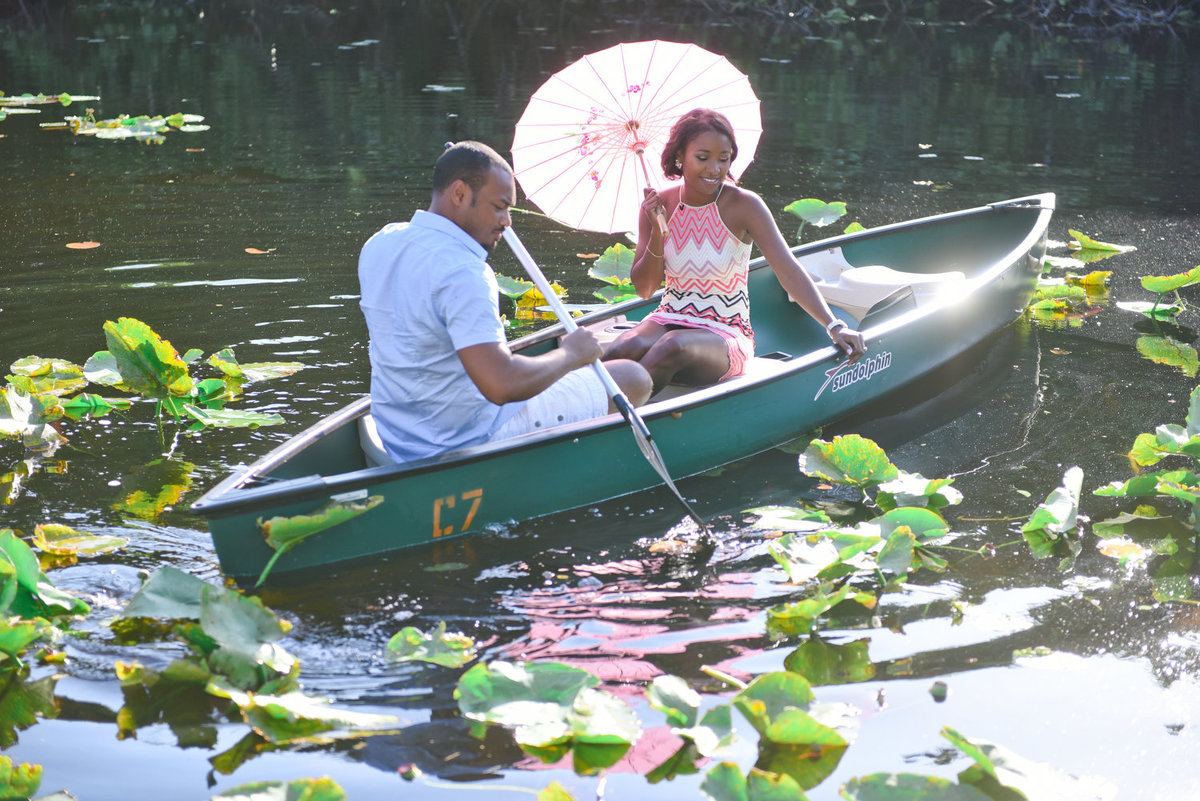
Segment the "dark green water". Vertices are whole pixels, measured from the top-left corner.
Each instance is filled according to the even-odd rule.
[[[44,794],[64,787],[81,799],[203,799],[243,782],[330,774],[355,797],[476,797],[465,789],[566,784],[580,799],[596,796],[596,779],[538,765],[496,737],[482,745],[468,737],[451,696],[457,671],[387,662],[383,644],[404,624],[429,629],[440,620],[487,643],[485,658],[555,658],[584,666],[609,681],[655,727],[638,683],[666,671],[715,693],[699,666],[711,664],[744,678],[779,668],[790,648],[764,638],[764,610],[791,591],[741,511],[765,503],[793,503],[808,486],[788,453],[771,453],[681,487],[722,530],[722,545],[703,568],[670,565],[638,544],[679,522],[669,495],[653,493],[514,527],[501,535],[338,572],[317,584],[265,592],[262,599],[296,625],[285,646],[301,659],[304,690],[356,709],[397,713],[413,725],[402,736],[260,756],[225,776],[207,761],[245,735],[245,725],[174,709],[130,739],[117,739],[115,659],[160,666],[179,653],[172,645],[119,646],[107,625],[140,585],[139,574],[167,564],[219,582],[211,541],[186,505],[236,464],[250,460],[366,389],[365,329],[357,308],[356,254],[367,235],[427,204],[430,166],[446,139],[480,138],[505,150],[526,100],[548,75],[578,55],[616,43],[657,37],[694,42],[726,55],[749,76],[762,102],[764,136],[743,183],[764,196],[787,233],[795,227],[781,208],[801,196],[848,202],[851,218],[869,226],[1046,190],[1059,194],[1051,234],[1064,256],[1068,228],[1139,249],[1101,263],[1114,271],[1109,294],[1086,318],[1049,326],[1024,321],[911,394],[838,427],[874,437],[902,469],[955,477],[967,500],[950,514],[965,546],[1008,543],[991,558],[956,558],[950,571],[886,596],[874,619],[834,620],[831,637],[869,640],[874,680],[818,689],[818,697],[861,709],[861,731],[833,775],[809,795],[832,800],[843,780],[885,770],[953,776],[965,762],[944,763],[944,724],[1077,775],[1097,776],[1128,799],[1185,798],[1199,778],[1200,626],[1190,604],[1155,605],[1146,573],[1096,554],[1090,534],[1073,572],[1033,559],[1016,530],[1072,464],[1085,468],[1083,513],[1099,521],[1117,509],[1089,490],[1130,474],[1125,454],[1137,433],[1183,419],[1195,375],[1139,357],[1136,341],[1154,330],[1111,302],[1150,299],[1137,277],[1182,272],[1200,262],[1200,54],[1195,43],[1166,36],[1133,40],[952,27],[857,25],[820,39],[793,28],[707,19],[597,18],[534,3],[513,14],[484,4],[452,21],[444,10],[326,17],[307,12],[249,21],[154,8],[142,18],[83,12],[48,31],[0,27],[0,91],[97,94],[96,115],[202,113],[211,131],[169,134],[160,147],[71,136],[38,128],[78,107],[0,120],[0,365],[31,354],[82,361],[104,346],[103,321],[129,315],[144,320],[181,350],[234,346],[240,361],[298,360],[312,368],[254,388],[240,406],[284,415],[280,428],[162,438],[149,418],[72,426],[62,472],[40,471],[1,488],[0,524],[28,531],[44,521],[131,538],[127,550],[51,574],[94,606],[57,682],[58,714],[21,731],[6,755],[45,766]],[[518,215],[524,241],[578,302],[598,286],[575,253],[598,252],[616,240]],[[664,755],[660,728],[605,780],[604,798],[698,798],[696,776],[650,787],[637,771]],[[132,517],[123,504],[137,488],[155,492],[170,483],[187,491],[150,520]],[[404,785],[394,771],[408,761],[450,781],[449,788]],[[752,765],[754,736],[743,736],[722,758]],[[24,453],[0,442],[0,472],[19,470]],[[935,705],[927,690],[939,678],[951,687],[947,702]],[[1014,648],[1052,647],[1053,656],[1014,659]],[[520,274],[503,248],[492,261],[500,273]],[[1171,336],[1193,342],[1193,312]],[[449,560],[466,566],[446,573],[423,569]],[[87,239],[102,246],[77,252],[64,245]]]

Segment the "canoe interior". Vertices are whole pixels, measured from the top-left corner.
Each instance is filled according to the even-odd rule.
[[[757,355],[753,374],[702,389],[669,388],[640,410],[674,478],[690,476],[776,446],[833,421],[921,377],[1009,323],[1022,312],[1040,272],[1053,196],[1048,194],[825,239],[796,249],[799,260],[818,266],[832,259],[856,273],[906,276],[914,285],[954,277],[953,291],[929,295],[884,287],[852,313],[836,306],[833,311],[865,332],[869,354],[851,370],[834,351],[824,329],[787,297],[770,267],[758,260],[752,263],[749,284]],[[363,558],[597,502],[661,484],[638,451],[625,423],[616,414],[404,465],[371,467],[360,446],[358,422],[370,404],[362,397],[293,438],[237,475],[228,477],[192,506],[207,518],[224,572],[232,578],[256,577],[273,552],[264,542],[260,521],[271,516],[313,515],[334,499],[382,498],[378,507],[312,537],[280,558],[271,575],[298,574],[339,561]],[[656,299],[631,301],[576,319],[602,338],[610,338],[657,307]],[[556,347],[562,327],[552,326],[511,343],[515,352],[538,353]],[[587,477],[555,467],[564,464],[603,464]],[[530,492],[530,476],[536,476],[537,492]]]

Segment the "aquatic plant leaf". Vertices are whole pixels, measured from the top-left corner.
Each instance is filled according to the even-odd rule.
[[[811,596],[801,601],[775,605],[767,610],[767,634],[773,638],[811,633],[819,617],[854,594],[853,587],[847,583],[831,595],[827,595],[822,587],[817,588]]]
[[[1200,477],[1190,471],[1180,470],[1172,471],[1159,471],[1136,476],[1124,482],[1115,481],[1094,491],[1095,495],[1106,497],[1150,497],[1158,494],[1160,483],[1171,483],[1194,486],[1200,483]]]
[[[72,420],[78,421],[86,416],[95,418],[102,417],[112,410],[128,410],[132,405],[130,401],[126,399],[107,398],[89,393],[82,393],[60,403],[65,416]]]
[[[1074,465],[1064,473],[1063,485],[1053,491],[1022,527],[1022,532],[1030,546],[1035,558],[1043,558],[1053,554],[1055,543],[1064,540],[1066,533],[1077,527],[1078,507],[1083,475],[1082,469]]]
[[[294,362],[264,362],[240,364],[236,359],[232,349],[226,348],[211,355],[207,361],[211,365],[229,377],[245,383],[267,380],[291,375],[307,367],[304,363]]]
[[[795,710],[806,712],[814,697],[810,683],[801,675],[787,671],[777,671],[759,675],[733,698],[733,704],[761,736],[765,736],[772,725],[790,711]]]
[[[736,764],[729,762],[722,762],[708,771],[700,786],[701,792],[711,801],[749,801],[746,779]],[[803,801],[802,797],[797,801]]]
[[[844,216],[847,212],[846,203],[839,201],[830,203],[814,198],[805,198],[791,203],[783,209],[808,223],[819,227],[823,227],[832,223]]]
[[[1068,229],[1068,233],[1075,239],[1069,243],[1069,247],[1073,250],[1094,251],[1106,251],[1116,253],[1128,252],[1137,249],[1132,246],[1128,246],[1112,244],[1096,240],[1073,229]]]
[[[760,530],[777,530],[793,532],[811,532],[827,528],[832,524],[829,516],[821,510],[775,505],[770,505],[743,510],[745,514],[754,514],[759,516],[752,524],[752,528]]]
[[[848,234],[855,233],[867,230],[865,226],[858,222],[851,222],[842,232]]]
[[[1028,308],[1033,311],[1040,311],[1069,308],[1087,300],[1086,290],[1081,287],[1062,284],[1048,285],[1042,284],[1037,287],[1032,297]]]
[[[911,529],[907,526],[902,525],[895,528],[888,536],[884,546],[875,559],[881,570],[888,571],[902,577],[906,577],[912,565],[917,540]]]
[[[14,764],[11,757],[0,755],[0,797],[7,799],[27,799],[33,797],[41,783],[43,769],[41,765],[26,763],[20,763]]]
[[[607,304],[614,304],[623,302],[637,297],[636,292],[631,285],[605,286],[593,291],[593,296],[602,300]]]
[[[123,384],[116,358],[111,351],[96,351],[84,364],[84,376],[89,382],[111,387],[125,391],[134,392],[135,390]]]
[[[9,367],[13,373],[31,379],[34,393],[48,393],[60,396],[76,391],[87,384],[82,367],[66,360],[31,356],[17,360]]]
[[[275,562],[282,554],[295,547],[309,537],[354,518],[378,506],[385,498],[381,495],[373,495],[362,500],[345,498],[333,499],[313,513],[288,517],[276,516],[265,521],[259,518],[257,522],[267,542],[276,552],[268,562],[259,577],[256,587],[264,582]]]
[[[476,645],[474,639],[461,633],[447,633],[445,621],[441,621],[433,632],[427,634],[414,627],[405,627],[388,641],[385,651],[389,658],[400,661],[423,661],[453,668],[461,667],[474,659],[477,653]]]
[[[506,276],[500,274],[496,274],[496,280],[500,293],[515,300],[521,297],[531,290],[535,288],[533,282]]]
[[[689,739],[685,739],[682,745],[670,756],[645,774],[646,781],[652,785],[662,781],[670,781],[680,776],[693,775],[699,772],[698,762],[702,757],[693,741]]]
[[[773,773],[756,769],[752,769],[746,780],[747,790],[747,797],[751,801],[803,801],[806,797],[799,782],[790,775]]]
[[[811,476],[821,477],[833,482],[857,487],[861,489],[894,479],[898,476],[898,469],[888,459],[884,450],[871,440],[856,434],[836,436],[830,441],[815,439],[798,459],[800,471]]]
[[[536,797],[536,801],[575,801],[575,797],[558,781],[552,781],[547,787],[538,792]]]
[[[635,714],[624,702],[608,693],[595,689],[600,681],[585,671],[555,662],[516,664],[498,661],[474,666],[460,678],[454,694],[463,716],[471,720],[502,725],[512,729],[517,743],[527,752],[545,761],[557,761],[569,749],[573,749],[573,762],[576,772],[589,774],[616,763],[640,735],[640,725]]]
[[[1131,301],[1129,302],[1118,302],[1116,306],[1123,310],[1142,314],[1150,319],[1159,320],[1171,320],[1184,310],[1183,306],[1176,304],[1165,304],[1143,301]]]
[[[784,660],[785,669],[803,676],[812,686],[861,682],[874,678],[876,670],[869,657],[869,639],[865,638],[846,643],[834,644],[814,635],[791,652]]]
[[[1194,347],[1165,336],[1140,336],[1135,344],[1138,354],[1150,361],[1179,369],[1181,373],[1189,377],[1195,377],[1200,369],[1200,356]]]
[[[51,627],[47,620],[40,618],[26,620],[16,617],[6,619],[0,615],[0,654],[7,656],[7,662],[0,662],[0,666],[10,666],[15,663],[21,663],[20,655],[31,645],[50,633]],[[11,566],[6,560],[0,560],[3,564]]]
[[[27,619],[38,617],[51,618],[62,615],[86,615],[90,610],[89,604],[55,587],[42,570],[36,556],[29,546],[10,529],[0,529],[0,554],[10,562],[15,570],[12,576],[18,588],[11,600],[10,611]]]
[[[1200,266],[1196,266],[1185,272],[1166,276],[1144,276],[1140,278],[1140,283],[1146,290],[1160,294],[1177,290],[1200,283]]]
[[[43,551],[53,554],[94,556],[112,552],[125,547],[129,541],[126,537],[96,535],[78,531],[70,527],[59,524],[37,524],[32,538],[33,544]]]
[[[787,534],[778,539],[767,543],[768,552],[787,573],[789,582],[801,584],[815,578],[827,568],[842,562],[842,558],[838,548],[830,538],[820,537],[797,536],[793,534]]]
[[[263,781],[239,785],[211,798],[210,801],[345,801],[348,797],[345,791],[331,777],[323,777],[316,779],[297,779],[286,782],[280,781]]]
[[[246,692],[219,682],[211,682],[210,689],[213,694],[231,699],[254,731],[272,744],[321,744],[343,739],[398,733],[402,727],[400,718],[390,715],[354,712],[330,706],[325,699],[316,698],[299,691],[293,691],[276,695],[260,692]]]
[[[675,675],[662,675],[654,678],[647,690],[646,697],[649,705],[663,713],[672,727],[690,728],[697,722],[702,699],[699,693],[689,687],[686,681]]]
[[[1094,523],[1092,529],[1094,534],[1101,539],[1125,539],[1144,544],[1156,553],[1167,553],[1166,544],[1178,541],[1188,541],[1195,536],[1195,531],[1175,517],[1168,515],[1159,515],[1150,507],[1140,507],[1132,513],[1122,513],[1114,517]]]
[[[170,342],[161,338],[146,324],[133,318],[123,317],[116,322],[106,321],[103,327],[110,352],[116,361],[122,384],[143,395],[161,400],[171,397],[188,397],[194,386],[186,365]]]
[[[961,492],[951,486],[953,482],[953,478],[926,479],[918,473],[909,473],[900,469],[896,478],[880,483],[877,488],[876,503],[881,510],[888,511],[901,507],[925,507],[935,510],[960,503],[963,497]]]
[[[59,675],[49,675],[32,682],[24,681],[18,667],[13,665],[0,672],[0,748],[8,748],[18,742],[17,732],[34,725],[41,719],[58,718],[59,710],[55,695],[55,689]],[[2,796],[4,784],[0,783],[0,798]]]
[[[1052,798],[1056,801],[1099,801],[1115,797],[1116,791],[1107,780],[1089,777],[1077,778],[1044,764],[1021,757],[1003,746],[980,740],[970,740],[949,726],[941,729],[941,734],[976,763],[958,774],[959,784],[971,785],[993,798],[1009,798],[1014,790],[1023,798]]]
[[[49,393],[33,394],[11,384],[6,387],[0,387],[0,437],[20,439],[25,448],[41,448],[63,443],[65,439],[53,425],[64,416],[58,397]],[[12,376],[13,380],[19,383],[29,381],[22,376]]]
[[[631,273],[635,254],[634,250],[620,243],[616,243],[606,249],[600,257],[588,270],[588,275],[611,285],[618,287],[624,285],[632,292]]]
[[[200,407],[190,403],[183,403],[181,409],[189,416],[195,420],[203,427],[246,428],[256,429],[263,426],[278,425],[283,423],[284,419],[281,415],[274,413],[264,413],[245,410],[212,409]]]
[[[910,529],[918,542],[927,543],[946,535],[949,530],[948,524],[936,511],[921,507],[901,507],[887,512],[873,522],[879,526],[881,538],[887,539],[897,529],[903,527]]]
[[[1095,270],[1083,275],[1067,273],[1066,280],[1069,285],[1077,285],[1089,289],[1102,289],[1106,287],[1109,279],[1112,275],[1112,271]]]
[[[969,785],[960,785],[940,777],[911,774],[889,774],[879,773],[849,780],[841,789],[842,797],[850,801],[994,801],[992,797]]]

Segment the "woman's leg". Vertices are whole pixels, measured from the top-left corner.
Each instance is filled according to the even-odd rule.
[[[619,359],[627,359],[639,361],[650,349],[668,330],[665,326],[648,320],[643,320],[634,327],[622,333],[606,347],[602,360]]]
[[[695,328],[674,328],[667,331],[652,344],[640,360],[650,375],[656,392],[673,381],[694,386],[704,386],[717,383],[729,370],[730,364],[728,345],[723,337],[711,331]]]

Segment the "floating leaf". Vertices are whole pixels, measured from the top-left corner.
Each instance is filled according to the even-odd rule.
[[[60,396],[74,391],[86,385],[82,367],[67,360],[29,356],[14,362],[10,368],[13,373],[31,379],[34,390],[38,393],[46,392]]]
[[[846,203],[838,201],[830,203],[814,198],[807,198],[795,201],[785,207],[784,211],[799,217],[807,223],[820,227],[828,225],[843,217],[847,212]]]
[[[1162,304],[1154,302],[1140,301],[1131,301],[1127,302],[1119,302],[1115,305],[1120,309],[1142,314],[1150,319],[1161,320],[1170,320],[1183,311],[1183,306],[1176,304]]]
[[[824,588],[818,588],[810,597],[800,601],[776,605],[767,609],[767,634],[773,637],[780,637],[811,633],[819,617],[855,593],[851,584],[845,584],[833,594],[826,594]]]
[[[385,651],[390,658],[400,661],[423,661],[451,668],[461,667],[474,659],[476,655],[475,639],[460,633],[446,633],[446,626],[443,620],[432,633],[427,634],[414,627],[405,627],[388,641]]]
[[[497,273],[495,276],[500,293],[514,299],[518,299],[536,286],[531,282],[520,279],[512,278]]]
[[[185,413],[196,421],[199,427],[249,428],[254,429],[262,426],[279,425],[286,421],[281,415],[274,413],[264,413],[245,410],[210,409],[197,406],[193,404],[183,404],[182,409]]]
[[[1128,252],[1136,249],[1135,247],[1112,244],[1096,240],[1086,235],[1072,229],[1068,229],[1068,233],[1075,239],[1068,244],[1072,250],[1093,251],[1105,251],[1115,253],[1119,253]]]
[[[65,246],[70,249],[82,250],[87,249],[91,249],[99,247],[101,243],[94,241],[82,241],[80,242],[75,242],[67,243]]]
[[[356,739],[367,736],[398,733],[402,728],[400,719],[396,716],[355,712],[332,707],[323,699],[314,698],[296,690],[278,695],[260,692],[244,692],[228,685],[214,682],[211,686],[217,695],[228,698],[236,704],[247,724],[272,744],[324,744],[343,739]]]
[[[588,269],[588,275],[614,286],[631,285],[631,271],[634,259],[635,251],[620,243],[607,247],[602,256]]]
[[[898,774],[878,773],[849,780],[841,789],[842,796],[849,801],[992,801],[992,797],[968,785],[960,785],[940,777],[902,773]]]
[[[130,540],[122,537],[97,535],[77,531],[65,525],[55,524],[37,524],[32,539],[34,545],[44,552],[61,555],[77,555],[94,556],[112,552],[126,546]]]
[[[16,536],[12,529],[0,529],[0,560],[6,562],[12,569],[0,569],[0,595],[6,602],[0,605],[0,612],[5,609],[26,619],[37,617],[51,618],[62,615],[86,615],[91,608],[85,602],[55,587],[40,567],[37,557],[26,543]]]
[[[275,252],[276,248],[261,249],[253,247],[248,247],[244,249],[246,253],[253,255],[266,255]]]
[[[894,479],[898,476],[898,470],[888,459],[885,452],[873,441],[856,434],[836,436],[829,442],[820,439],[814,440],[799,458],[799,470],[805,474],[824,478],[837,483],[863,488]]]
[[[159,569],[146,580],[121,613],[122,617],[138,617],[176,619],[200,619],[202,590],[211,585],[192,575],[170,566]]]
[[[32,798],[40,785],[42,777],[42,765],[23,763],[14,764],[10,757],[0,755],[0,797],[11,799],[25,799]]]
[[[121,317],[117,322],[107,321],[103,326],[111,355],[115,360],[122,384],[141,394],[162,400],[171,397],[187,397],[194,386],[186,365],[170,342],[162,339],[146,324],[133,318]]]
[[[794,532],[810,532],[829,528],[831,524],[829,516],[824,512],[819,510],[786,506],[770,505],[744,510],[744,513],[758,515],[757,519],[753,522],[752,527],[761,530],[778,530]]]
[[[313,513],[288,517],[277,516],[264,521],[260,517],[258,524],[268,543],[275,551],[260,575],[256,586],[260,586],[265,580],[276,560],[283,554],[295,547],[307,538],[367,512],[379,505],[385,499],[381,494],[361,499],[334,499]]]
[[[940,733],[975,763],[958,774],[959,784],[973,785],[992,798],[1044,798],[1065,801],[1076,800],[1101,801],[1115,797],[1116,791],[1107,780],[1087,777],[1077,778],[1046,765],[1026,759],[1001,746],[984,741],[969,740],[951,727],[944,727]]]
[[[951,486],[953,482],[952,478],[927,479],[918,474],[899,471],[896,478],[880,483],[877,489],[876,502],[880,509],[887,511],[899,507],[927,507],[935,510],[960,503],[963,497],[961,492]]]
[[[875,677],[876,669],[869,656],[869,639],[862,639],[840,644],[831,643],[815,635],[801,644],[784,659],[784,666],[788,671],[800,674],[813,686],[869,681]]]
[[[1177,290],[1200,283],[1200,266],[1196,266],[1186,272],[1167,276],[1145,276],[1140,279],[1142,285],[1146,290],[1160,294]]]
[[[1194,347],[1166,336],[1140,336],[1136,343],[1138,354],[1150,361],[1176,368],[1184,375],[1194,378],[1200,370],[1200,355]]]
[[[211,798],[210,801],[345,801],[348,797],[344,790],[332,779],[327,776],[316,779],[298,779],[286,782],[278,781],[263,781],[239,785]]]
[[[1101,271],[1097,270],[1081,276],[1080,275],[1068,274],[1066,278],[1068,284],[1081,286],[1085,288],[1094,289],[1103,288],[1107,286],[1108,281],[1112,274],[1112,271]]]
[[[1053,554],[1057,542],[1065,541],[1066,534],[1076,528],[1077,524],[1078,507],[1083,475],[1082,469],[1074,465],[1064,473],[1063,485],[1052,492],[1022,527],[1022,532],[1030,546],[1035,558],[1044,558]]]
[[[294,362],[263,362],[242,364],[238,363],[231,348],[224,348],[208,358],[208,363],[229,377],[247,383],[272,379],[291,375],[307,367],[304,363]]]

